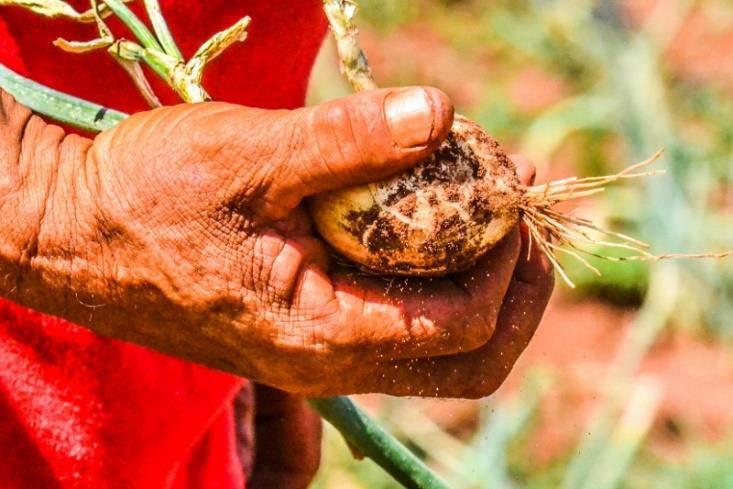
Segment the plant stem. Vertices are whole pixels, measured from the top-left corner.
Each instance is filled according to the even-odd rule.
[[[398,481],[409,488],[430,489],[446,489],[447,487],[429,468],[397,440],[357,407],[351,400],[345,397],[310,399],[311,404],[325,420],[332,424],[356,450],[370,458]],[[90,131],[97,132],[110,128],[127,118],[127,114],[57,91],[16,74],[0,63],[0,87],[12,95],[21,103],[36,112],[67,124]]]
[[[331,397],[333,398],[309,399],[310,403],[319,413],[322,417],[339,430],[345,440],[363,454],[373,460],[399,482],[407,488],[433,489],[446,489],[447,485],[441,480],[419,459],[390,434],[386,431],[361,410],[347,397]]]
[[[0,64],[0,86],[15,97],[17,101],[39,113],[46,115],[60,122],[82,129],[97,132],[113,127],[128,116],[127,114],[95,104],[79,98],[57,91],[28,79],[19,75]]]
[[[374,89],[378,86],[372,77],[372,73],[365,54],[358,44],[358,30],[352,21],[357,9],[357,4],[352,0],[323,0],[323,9],[328,19],[331,31],[336,41],[336,45],[340,60],[341,72],[356,92]]]
[[[134,42],[122,39],[117,41],[109,48],[109,52],[117,59],[127,60],[137,62],[141,61],[148,65],[161,79],[173,87],[171,77],[176,61],[161,51],[148,49]]]
[[[92,9],[80,12],[76,10],[70,5],[63,0],[0,0],[0,6],[15,6],[27,9],[37,14],[51,18],[66,18],[85,23],[93,23],[96,19],[95,13]],[[101,16],[109,15],[109,10],[104,6],[100,11]]]
[[[145,25],[121,0],[103,0],[112,12],[127,26],[146,49],[154,51],[163,51],[163,49],[155,37]]]
[[[166,53],[180,61],[183,61],[183,56],[173,38],[166,21],[162,14],[158,0],[144,0],[144,2],[148,16],[153,26],[156,36]]]

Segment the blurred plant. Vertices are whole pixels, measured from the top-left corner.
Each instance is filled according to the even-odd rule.
[[[522,151],[539,162],[547,161],[570,135],[579,131],[600,131],[620,136],[628,149],[631,160],[660,146],[667,148],[666,164],[670,171],[667,176],[651,179],[630,198],[614,199],[612,192],[605,202],[607,216],[654,245],[682,252],[703,248],[728,247],[733,239],[732,231],[722,224],[728,215],[711,207],[710,197],[714,183],[730,185],[732,150],[730,116],[731,99],[709,89],[690,98],[690,87],[682,83],[670,84],[665,77],[660,57],[693,6],[691,1],[677,0],[676,24],[660,26],[648,23],[636,31],[629,28],[617,1],[547,0],[530,2],[526,9],[508,9],[493,16],[491,26],[501,42],[526,56],[529,61],[540,63],[563,76],[575,89],[576,95],[561,101],[537,116],[524,133]],[[729,263],[678,262],[670,265],[688,286],[679,291],[678,307],[669,313],[668,319],[684,320],[683,328],[704,324],[714,334],[729,337],[733,327],[721,312],[732,312],[731,289],[733,269]],[[646,265],[625,264],[598,278],[586,274],[580,282],[587,291],[598,291],[616,297],[642,296],[647,286]],[[686,135],[684,130],[700,117],[705,120],[707,140]],[[580,71],[572,64],[561,62],[563,57],[578,61],[583,66]]]
[[[565,149],[569,141],[581,139],[582,149],[573,154],[574,173],[603,174],[625,161],[633,161],[663,146],[668,175],[651,179],[643,186],[613,189],[599,205],[592,207],[593,218],[651,242],[655,248],[681,252],[732,247],[733,231],[729,218],[733,201],[733,96],[715,85],[674,75],[664,58],[669,45],[695,8],[708,8],[716,17],[731,18],[733,8],[727,4],[706,0],[662,0],[640,25],[630,23],[620,2],[611,0],[418,1],[410,9],[387,12],[380,0],[363,0],[363,18],[378,29],[395,29],[401,23],[419,24],[435,31],[465,65],[489,63],[491,76],[484,80],[484,95],[475,105],[459,108],[497,136],[538,162],[541,175],[547,172],[546,162]],[[531,414],[542,396],[492,402],[473,437],[468,440],[453,437],[399,401],[386,402],[387,425],[400,425],[402,439],[411,444],[456,487],[604,488],[619,487],[720,488],[733,487],[730,441],[715,447],[698,447],[686,463],[672,463],[649,455],[644,444],[662,398],[661,388],[654,378],[635,376],[639,365],[661,333],[673,327],[703,332],[715,339],[727,340],[733,338],[733,265],[729,262],[671,262],[659,264],[613,264],[605,269],[601,278],[572,269],[582,292],[621,302],[642,304],[638,315],[618,346],[607,374],[596,381],[599,395],[587,427],[578,430],[579,444],[567,454],[542,467],[525,458],[529,447],[522,440],[531,429]],[[509,94],[513,79],[529,66],[561,79],[567,92],[550,106],[530,112],[517,106]],[[398,71],[384,83],[420,83]]]
[[[361,17],[371,25],[383,30],[389,29],[405,23],[414,17],[420,7],[419,2],[408,0],[372,0],[368,2],[368,8],[364,9]]]
[[[543,395],[554,383],[552,375],[548,372],[537,370],[527,375],[517,396],[502,401],[490,400],[481,401],[479,413],[479,428],[469,440],[462,440],[445,428],[437,424],[416,402],[406,403],[398,399],[380,398],[379,421],[390,427],[397,436],[419,453],[447,479],[447,486],[454,489],[507,488],[519,487],[513,480],[511,463],[507,454],[508,450],[527,430]],[[345,450],[327,450],[322,465],[320,476],[314,485],[315,489],[332,489],[348,487],[388,488],[399,487],[379,473],[371,462],[362,463],[353,461]],[[340,442],[335,434],[328,430],[326,436],[327,447]]]

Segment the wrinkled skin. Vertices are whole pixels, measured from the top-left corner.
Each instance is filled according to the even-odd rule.
[[[295,394],[313,396],[375,392],[390,394],[478,398],[492,393],[502,382],[536,329],[554,284],[550,265],[538,252],[526,261],[519,230],[511,233],[467,272],[442,279],[392,281],[360,275],[334,266],[323,243],[314,234],[302,203],[308,195],[383,178],[410,167],[437,147],[450,129],[454,109],[444,94],[432,88],[379,90],[296,111],[268,111],[218,103],[165,107],[136,115],[92,140],[65,134],[59,127],[48,125],[3,93],[0,117],[0,224],[4,230],[0,243],[1,294],[15,301],[72,320],[95,331],[250,378]],[[521,178],[528,183],[533,169],[519,160]]]

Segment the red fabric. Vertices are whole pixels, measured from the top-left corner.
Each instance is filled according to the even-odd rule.
[[[232,399],[244,380],[118,341],[102,338],[80,327],[0,300],[0,488],[233,488],[245,485],[235,450]],[[246,14],[253,18],[248,41],[228,51],[209,68],[204,84],[215,99],[268,108],[292,108],[303,104],[309,72],[327,25],[318,0],[251,0],[243,3],[229,0],[161,0],[162,8],[185,55],[189,57],[203,40]],[[81,55],[63,53],[50,44],[58,36],[78,41],[95,37],[94,27],[63,20],[45,20],[15,8],[1,7],[0,12],[0,62],[44,84],[129,112],[146,109],[144,102],[119,67],[104,53]],[[178,102],[172,93],[155,84],[166,103]],[[87,0],[69,1],[80,10],[88,6]],[[141,15],[140,0],[133,5]]]

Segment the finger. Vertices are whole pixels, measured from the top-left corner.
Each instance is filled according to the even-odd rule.
[[[303,397],[294,395],[269,387],[257,384],[255,388],[255,459],[253,475],[246,486],[253,488],[267,488],[284,487],[298,489],[308,487],[318,468],[320,461],[321,429],[322,425],[319,416],[308,406]]]
[[[522,184],[527,185],[533,185],[536,175],[536,169],[535,165],[522,155],[514,154],[509,156],[516,167],[517,174]]]
[[[551,265],[542,254],[536,253],[527,261],[525,249],[508,289],[498,320],[496,330],[488,342],[477,350],[461,354],[441,357],[382,362],[369,374],[358,379],[348,388],[356,392],[379,392],[395,395],[433,396],[440,397],[473,398],[484,397],[494,392],[506,378],[515,363],[530,341],[542,317],[553,288],[554,280]]]
[[[292,228],[295,224],[276,223],[270,228],[262,228],[258,234],[252,237],[240,256],[236,261],[241,268],[242,284],[262,301],[275,307],[289,304],[296,288],[301,271],[309,267],[325,269],[328,263],[327,251],[320,240],[308,235],[284,234],[280,232],[279,227]]]
[[[453,121],[453,108],[447,96],[437,89],[421,87],[376,90],[357,94],[291,114],[299,136],[299,142],[286,167],[287,173],[281,181],[282,189],[293,188],[304,196],[382,179],[407,169],[430,154],[447,136]]]
[[[361,359],[394,359],[445,355],[473,350],[485,344],[492,335],[501,304],[511,278],[519,252],[520,245],[518,232],[513,232],[484,256],[473,270],[449,279],[395,279],[391,281],[339,270],[330,277],[313,272],[307,284],[302,284],[298,297],[319,297],[322,303],[312,304],[300,313],[301,317],[312,311],[324,311],[327,305],[333,308],[328,318],[318,313],[315,318],[319,323],[316,342],[334,354],[335,358],[349,358],[354,355]],[[305,299],[297,299],[296,303],[303,305]]]
[[[514,274],[513,281],[517,280],[531,284],[544,287],[549,286],[551,291],[554,286],[554,277],[553,266],[546,254],[533,245],[530,239],[528,227],[522,222],[519,227],[522,242],[522,246],[518,263]],[[551,283],[547,284],[548,279]]]
[[[537,252],[527,257],[527,240],[524,240],[519,260],[498,320],[497,330],[487,346],[486,351],[478,352],[476,357],[468,360],[474,365],[485,367],[472,378],[473,382],[459,389],[454,395],[460,397],[481,398],[489,395],[500,387],[533,337],[539,325],[554,288],[554,275],[551,263],[543,253]]]
[[[137,141],[137,145],[125,145],[125,152],[146,151],[146,159],[154,163],[176,149],[178,158],[190,165],[191,177],[209,182],[217,191],[255,206],[293,209],[303,197],[327,190],[381,179],[404,170],[429,155],[447,136],[453,121],[453,107],[446,94],[434,88],[422,87],[406,87],[363,92],[315,106],[296,110],[265,110],[218,102],[167,107],[134,115],[114,130],[103,134],[97,148],[114,151],[120,140]],[[286,214],[280,208],[279,219]]]

